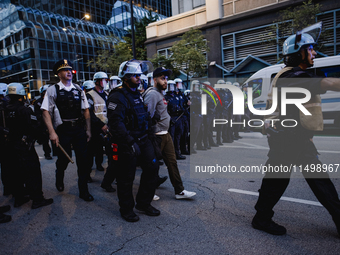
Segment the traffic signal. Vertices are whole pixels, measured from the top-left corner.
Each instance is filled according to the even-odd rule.
[[[72,74],[76,74],[78,72],[76,70],[72,70]]]

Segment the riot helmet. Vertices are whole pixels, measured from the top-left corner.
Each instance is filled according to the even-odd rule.
[[[39,91],[41,95],[46,92],[47,88],[48,90],[49,85],[44,85],[40,87]]]
[[[109,85],[109,89],[111,90],[121,85],[122,84],[121,79],[117,76],[111,76],[110,78]]]
[[[319,22],[311,26],[305,28],[295,34],[288,37],[283,44],[283,48],[282,53],[285,57],[285,64],[288,66],[297,66],[301,63],[306,63],[308,67],[313,65],[308,62],[307,57],[308,55],[307,50],[310,46],[314,47],[316,45],[321,32],[322,22]],[[301,50],[305,50],[305,56],[306,56],[304,60],[302,60]]]
[[[148,82],[148,86],[152,86],[153,88],[154,84],[153,77],[153,73],[151,72],[147,74]]]
[[[95,84],[95,85],[100,87],[104,90],[107,90],[108,86],[108,80],[109,82],[108,75],[104,72],[99,71],[101,72],[96,72],[93,77],[93,81]]]
[[[172,92],[176,91],[175,84],[176,83],[172,80],[168,80],[167,85],[168,83],[168,90],[166,91],[171,91]]]
[[[95,87],[95,83],[91,80],[88,80],[83,83],[83,87],[84,87],[86,92],[87,92],[91,90]]]
[[[140,78],[141,82],[138,88],[138,90],[142,92],[145,91],[148,87],[148,79],[146,75],[142,74]]]
[[[182,80],[180,78],[176,78],[174,81],[176,84],[176,90],[183,91],[184,91]]]
[[[133,83],[131,80],[132,77],[139,77],[143,74],[146,74],[153,69],[152,63],[148,61],[134,60],[129,60],[131,61],[126,61],[121,64],[119,68],[118,77],[123,78],[121,79],[126,79],[126,81],[131,88],[136,88],[138,87],[140,83],[140,79],[138,80],[137,78],[137,83]]]
[[[200,82],[197,80],[193,80],[191,83],[191,91],[194,92],[201,92],[201,89],[200,91],[201,87]]]
[[[10,83],[7,88],[6,95],[11,95],[26,96],[26,92],[24,86],[20,83]]]
[[[5,96],[7,88],[7,84],[3,83],[0,83],[0,95],[1,95]]]

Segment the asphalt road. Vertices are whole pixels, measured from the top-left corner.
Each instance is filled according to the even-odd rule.
[[[55,158],[49,161],[41,157],[41,162],[43,177],[43,189],[45,197],[54,199],[54,204],[31,211],[31,201],[19,208],[12,208],[9,212],[13,219],[10,223],[0,224],[0,254],[177,254],[340,254],[340,240],[330,216],[326,210],[320,205],[299,172],[293,173],[290,184],[284,195],[287,199],[276,204],[274,220],[287,228],[287,234],[283,236],[275,236],[253,229],[250,223],[255,212],[254,207],[257,200],[256,192],[260,188],[262,173],[198,174],[194,172],[196,165],[229,165],[237,167],[249,165],[259,166],[265,163],[268,150],[266,139],[256,134],[244,134],[244,139],[206,151],[200,151],[184,160],[178,162],[185,188],[198,194],[191,200],[176,200],[170,181],[165,182],[156,192],[161,198],[152,204],[162,212],[159,217],[151,217],[140,214],[140,222],[128,223],[120,217],[116,193],[107,193],[99,187],[104,173],[93,170],[92,175],[95,182],[89,184],[89,190],[96,200],[87,203],[78,197],[76,166],[70,164],[65,174],[65,192],[58,192],[54,185]],[[340,164],[340,137],[315,137],[315,143],[320,153],[320,160],[326,164]],[[13,198],[0,196],[0,205],[13,204]],[[340,178],[333,174],[333,182],[340,193]],[[141,170],[137,169],[134,191],[137,191]],[[167,169],[163,165],[160,170],[161,175],[167,175]],[[38,144],[36,148],[39,155],[43,156],[42,148]],[[0,185],[0,195],[2,195],[2,185]]]

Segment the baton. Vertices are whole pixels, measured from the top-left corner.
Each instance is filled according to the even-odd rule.
[[[58,146],[60,149],[72,164],[74,164],[74,161],[72,159],[60,144],[60,142]]]

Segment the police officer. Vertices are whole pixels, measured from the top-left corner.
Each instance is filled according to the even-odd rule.
[[[223,106],[224,110],[223,111],[227,118],[228,122],[227,124],[223,126],[222,131],[222,137],[223,143],[233,143],[234,139],[233,138],[233,127],[231,126],[231,122],[233,119],[233,96],[230,90],[228,89],[227,89],[223,98]],[[226,85],[232,85],[232,84],[229,80],[228,82],[227,80]]]
[[[237,124],[240,123],[241,123],[242,117],[242,115],[233,115],[233,140],[238,140],[243,138],[239,135],[239,132],[242,124]],[[231,84],[237,87],[240,88],[240,84],[238,82],[233,82],[235,83]]]
[[[83,83],[83,87],[85,91],[85,93],[89,92],[90,90],[94,89],[95,85],[93,81],[92,80],[88,80]]]
[[[190,153],[193,154],[197,153],[195,149],[194,148],[195,144],[196,144],[198,148],[202,147],[201,141],[198,140],[198,136],[202,127],[203,117],[201,114],[201,95],[200,84],[198,80],[193,80],[191,83],[191,94],[190,92],[191,99],[190,112],[191,116],[190,121],[191,121],[190,128],[191,126],[190,133]]]
[[[49,144],[49,142],[50,142],[47,128],[43,120],[41,107],[46,91],[49,86],[50,85],[44,85],[39,89],[40,94],[40,98],[36,99],[34,103],[34,111],[37,118],[38,123],[39,135],[37,142],[42,145],[44,153],[45,159],[50,160],[52,160],[51,153],[51,148]]]
[[[87,157],[89,159],[88,166],[92,168],[93,162],[93,156],[95,159],[96,169],[99,171],[105,171],[102,165],[103,159],[103,148],[104,144],[103,135],[105,135],[108,129],[107,122],[107,114],[106,103],[108,96],[107,92],[104,90],[109,81],[108,76],[105,72],[98,72],[94,74],[93,81],[95,85],[94,89],[86,93],[86,96],[90,107],[89,108],[91,119],[91,139],[88,144]],[[88,170],[91,172],[91,169]]]
[[[3,194],[6,196],[11,194],[12,193],[11,189],[11,180],[12,178],[10,177],[12,173],[6,167],[6,165],[3,160],[4,158],[4,151],[6,150],[5,143],[6,140],[8,135],[8,129],[6,128],[5,119],[5,109],[7,105],[9,100],[8,96],[6,96],[7,84],[3,83],[0,83],[0,156],[1,174],[1,178],[3,185]]]
[[[189,98],[184,94],[183,81],[179,78],[174,79],[174,80],[176,88],[176,93],[182,101],[184,114],[181,116],[180,120],[182,123],[183,131],[181,135],[180,142],[180,148],[181,154],[185,155],[189,155],[190,146],[189,145],[189,132],[190,132],[189,128],[189,124],[190,114],[189,107],[191,103]]]
[[[89,193],[87,184],[88,174],[88,170],[86,157],[87,149],[87,143],[91,137],[91,129],[89,107],[85,94],[78,85],[72,83],[72,68],[70,62],[65,59],[57,62],[54,66],[53,71],[59,77],[60,82],[47,88],[46,94],[41,109],[43,109],[43,117],[49,132],[50,140],[58,146],[60,145],[64,148],[68,155],[72,155],[71,146],[75,150],[78,178],[79,197],[87,201],[94,201],[93,196]],[[64,190],[64,171],[66,170],[69,160],[64,154],[61,149],[57,149],[58,158],[56,162],[56,189],[61,192]],[[85,118],[86,130],[84,123]]]
[[[139,189],[136,198],[136,209],[150,216],[159,216],[161,212],[151,205],[156,186],[159,165],[155,155],[153,146],[148,138],[148,129],[149,115],[144,105],[142,97],[137,89],[140,84],[140,78],[141,74],[146,73],[151,62],[135,60],[123,62],[120,66],[118,75],[123,81],[123,85],[119,87],[111,92],[107,103],[109,127],[112,139],[117,146],[117,190],[119,201],[121,215],[127,222],[134,222],[139,220],[139,217],[134,213],[133,208],[135,204],[132,189],[135,175],[137,159],[143,171],[141,175]]]
[[[222,103],[222,105],[218,104],[216,108],[216,118],[219,119],[227,119],[227,113],[225,109],[225,105]],[[217,125],[216,128],[216,141],[217,145],[223,145],[222,140],[222,133],[223,127],[226,125]],[[225,101],[226,95],[226,90],[221,88],[219,89],[217,89],[217,91],[220,97],[222,102],[226,102]],[[218,79],[217,84],[225,84],[225,81],[223,80],[219,80]]]
[[[302,172],[308,184],[317,198],[323,206],[327,209],[336,225],[339,235],[340,233],[340,201],[336,190],[329,177],[327,172],[307,172],[307,168],[311,169],[311,166],[323,165],[318,158],[318,153],[312,139],[315,130],[322,130],[323,124],[322,114],[315,114],[321,112],[321,102],[319,94],[325,93],[327,90],[340,91],[340,79],[334,78],[326,78],[322,75],[317,75],[305,69],[313,66],[314,59],[316,55],[314,48],[316,41],[308,32],[307,28],[303,34],[288,36],[283,45],[283,51],[286,66],[282,71],[278,73],[274,80],[279,79],[272,84],[277,87],[280,95],[282,88],[293,88],[298,87],[306,89],[311,93],[311,99],[308,103],[311,107],[307,108],[313,115],[303,115],[295,105],[287,105],[287,113],[285,117],[280,114],[275,118],[284,119],[293,119],[297,121],[297,126],[286,128],[281,125],[279,120],[273,128],[269,126],[266,131],[269,136],[268,141],[270,149],[268,157],[267,165],[278,166],[302,165]],[[286,173],[278,173],[268,172],[263,179],[258,200],[255,206],[257,212],[252,222],[254,228],[276,235],[282,235],[286,233],[286,228],[275,223],[272,219],[274,213],[273,208],[284,192],[289,182],[290,172]],[[301,94],[297,94],[291,93],[291,98],[301,98]]]
[[[42,179],[39,159],[34,146],[35,141],[37,134],[37,120],[31,108],[24,105],[26,93],[22,84],[18,83],[10,83],[7,89],[7,93],[10,97],[10,101],[5,110],[6,120],[6,125],[9,131],[8,137],[5,143],[6,149],[4,153],[4,159],[8,164],[9,169],[13,174],[13,186],[12,193],[15,199],[14,207],[18,207],[32,199],[32,210],[40,207],[49,205],[53,203],[53,199],[45,199],[42,190]],[[26,196],[27,193],[29,197]]]
[[[175,82],[173,80],[169,80],[168,83],[168,90],[165,97],[167,102],[168,102],[168,112],[171,117],[169,132],[173,140],[175,149],[176,157],[177,160],[182,160],[187,158],[181,154],[180,147],[180,140],[183,133],[183,124],[182,119],[181,119],[184,113],[184,100],[182,96],[178,94]]]
[[[109,91],[111,91],[115,88],[122,85],[122,83],[121,79],[117,76],[113,75],[115,76],[111,76],[110,78],[109,85]]]

